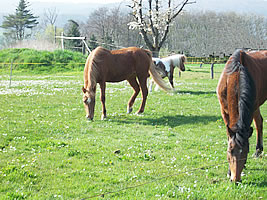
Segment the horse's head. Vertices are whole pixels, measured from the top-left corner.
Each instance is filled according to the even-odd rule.
[[[183,55],[180,59],[180,63],[179,68],[181,71],[185,71],[185,67],[184,64],[186,61],[186,57]]]
[[[83,101],[86,113],[86,118],[89,120],[93,120],[94,115],[95,99],[95,93],[91,92],[83,87],[82,90],[84,94],[83,95]]]
[[[231,177],[231,181],[237,182],[241,181],[241,173],[246,163],[247,157],[249,150],[249,144],[248,139],[252,134],[253,130],[252,126],[245,134],[249,137],[247,138],[241,138],[241,135],[245,135],[243,134],[245,133],[239,134],[240,130],[239,130],[235,127],[231,128],[227,126],[228,144],[227,155],[227,159],[229,163],[230,173]]]

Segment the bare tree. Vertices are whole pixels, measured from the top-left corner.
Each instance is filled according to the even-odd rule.
[[[54,26],[58,16],[58,12],[56,8],[49,8],[51,9],[46,9],[44,13],[44,20],[46,25],[49,25],[47,24]]]
[[[88,19],[85,23],[81,23],[80,28],[81,26],[81,33],[89,39],[94,36],[97,41],[97,44],[110,48],[115,49],[123,47],[132,46],[138,46],[143,45],[142,38],[138,32],[138,30],[129,30],[127,23],[133,20],[133,16],[129,14],[130,9],[126,10],[123,10],[119,7],[109,8],[105,7],[101,7],[96,10],[90,15],[89,15]],[[109,36],[109,38],[106,37]]]
[[[130,29],[139,29],[142,36],[148,48],[153,52],[153,56],[158,57],[160,49],[166,40],[172,22],[182,11],[186,5],[196,3],[189,0],[185,0],[181,1],[177,4],[173,0],[168,0],[166,5],[159,0],[147,0],[148,6],[143,5],[143,0],[132,0],[132,6],[128,6],[132,8],[132,13],[135,19],[135,20],[128,24]]]

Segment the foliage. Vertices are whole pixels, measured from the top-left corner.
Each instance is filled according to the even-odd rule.
[[[27,30],[28,29],[32,30],[31,29],[33,28],[38,24],[37,19],[39,17],[34,16],[27,8],[29,7],[29,3],[28,2],[24,0],[20,0],[17,8],[15,14],[10,14],[6,16],[4,16],[4,20],[1,27],[7,30],[6,31],[5,33],[4,33],[6,37],[15,41],[20,40],[27,38],[31,35]]]
[[[64,51],[60,50],[56,50],[52,52],[48,51],[39,51],[31,49],[5,49],[0,51],[0,63],[19,63],[14,65],[14,69],[22,71],[26,71],[34,73],[46,72],[49,73],[61,71],[70,71],[77,70],[81,71],[83,69],[86,57],[80,53],[66,50]],[[9,65],[0,65],[0,69],[5,70],[11,66]]]
[[[187,12],[175,20],[170,32],[168,40],[166,41],[166,45],[172,50],[176,49],[185,52],[187,52],[192,55],[200,57],[207,57],[213,54],[218,55],[226,54],[228,56],[233,53],[236,48],[267,49],[267,40],[266,36],[267,18],[262,17],[260,16],[231,13],[216,13],[211,11],[209,12]]]
[[[113,50],[114,45],[113,47],[113,42],[112,37],[107,34],[102,38],[104,44],[102,45],[103,47],[111,50],[112,48]]]
[[[98,47],[100,45],[97,44],[97,40],[95,35],[93,33],[90,37],[89,41],[89,45],[88,45],[90,49],[91,50],[92,50]]]
[[[95,121],[91,123],[85,120],[85,113],[82,103],[81,87],[83,83],[83,72],[72,72],[46,75],[23,74],[19,71],[14,70],[11,87],[9,89],[9,72],[1,73],[0,84],[0,199],[87,199],[92,196],[110,192],[115,192],[104,195],[105,199],[247,199],[267,199],[266,188],[266,154],[257,159],[252,158],[256,145],[256,136],[255,131],[250,140],[250,151],[241,184],[236,185],[230,182],[226,175],[228,168],[226,159],[227,141],[225,126],[221,117],[219,105],[215,90],[223,65],[215,65],[215,80],[209,79],[209,64],[201,68],[189,65],[179,78],[175,73],[175,86],[179,92],[175,94],[167,94],[161,91],[149,93],[144,115],[126,114],[126,105],[132,93],[131,87],[124,82],[116,84],[107,83],[106,100],[108,118],[104,121],[100,121],[101,109],[101,104],[99,100],[99,87],[97,91]],[[267,103],[261,109],[264,122],[267,118]],[[137,98],[134,109],[138,109],[141,99]],[[264,127],[264,144],[266,144],[267,127]]]
[[[81,35],[79,29],[79,24],[73,20],[69,20],[66,26],[65,30],[66,36],[71,37],[80,37]],[[65,42],[66,48],[70,49],[74,50],[73,49],[77,51],[78,49],[75,48],[80,47],[81,47],[81,40],[66,40]]]

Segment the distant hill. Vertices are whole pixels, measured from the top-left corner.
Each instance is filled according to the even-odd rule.
[[[236,12],[242,14],[250,14],[261,15],[267,17],[267,0],[196,0],[197,3],[191,5],[186,8],[186,9],[191,10],[201,10],[206,11],[204,10],[209,10],[217,12]]]
[[[30,8],[33,14],[42,17],[45,10],[49,9],[53,9],[56,8],[58,13],[57,26],[61,27],[65,24],[66,24],[69,19],[71,19],[79,21],[83,21],[85,22],[91,13],[95,10],[101,7],[117,7],[121,4],[119,3],[111,3],[107,4],[93,3],[95,4],[89,3],[67,3],[49,2],[45,2],[41,1],[43,2],[34,2],[30,3]],[[20,0],[11,0],[2,2],[0,2],[0,24],[1,26],[3,20],[3,16],[9,14],[14,13],[19,1]],[[124,2],[121,6],[122,9],[127,9],[126,4],[130,4],[125,1]],[[31,2],[30,0],[27,1]]]

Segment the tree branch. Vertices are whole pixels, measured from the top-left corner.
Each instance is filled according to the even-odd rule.
[[[185,0],[182,4],[181,2],[181,6],[179,10],[175,12],[175,14],[170,18],[170,22],[176,17],[178,16],[185,6],[185,5],[190,4],[196,3],[196,1],[192,2],[189,2],[189,0]],[[179,7],[178,5],[177,7]]]

